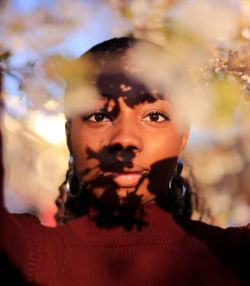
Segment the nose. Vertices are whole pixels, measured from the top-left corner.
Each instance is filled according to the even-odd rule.
[[[139,152],[143,149],[143,144],[142,139],[140,135],[139,128],[135,122],[131,120],[127,120],[121,119],[114,127],[114,131],[111,137],[109,144],[109,150],[113,153],[117,153],[125,151],[129,151],[134,153]]]

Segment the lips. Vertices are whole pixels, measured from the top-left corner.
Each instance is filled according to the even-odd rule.
[[[147,176],[148,172],[148,171],[143,168],[139,166],[134,166],[130,161],[130,165],[126,162],[115,162],[117,163],[113,164],[107,168],[104,172],[104,176],[108,179],[113,181],[117,185],[122,188],[131,187],[135,187],[139,184],[141,180]],[[127,166],[133,166],[132,168]]]
[[[108,179],[112,181],[118,186],[121,188],[135,187],[147,176],[149,172],[144,168],[140,166],[136,165],[130,161],[120,161],[112,164],[103,169],[104,176]]]
[[[108,175],[108,177],[114,181],[118,186],[123,187],[133,187],[137,186],[140,181],[146,176],[146,174],[141,172],[122,173],[116,173],[116,172]]]

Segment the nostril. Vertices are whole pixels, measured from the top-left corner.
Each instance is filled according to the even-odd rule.
[[[121,144],[117,143],[118,144],[114,144],[109,147],[111,148],[109,148],[112,153],[117,153],[122,151],[123,150],[123,146],[122,148]]]
[[[135,146],[130,146],[126,149],[133,151],[139,149]]]
[[[137,149],[137,147],[135,146],[129,146],[125,148],[121,145],[123,144],[116,143],[118,144],[113,144],[109,146],[109,148],[110,152],[115,153],[119,153],[124,155],[122,156],[128,156],[128,154],[133,154],[132,158],[133,156],[134,158],[134,153]]]

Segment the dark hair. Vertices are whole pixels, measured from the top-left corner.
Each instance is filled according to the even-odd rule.
[[[66,178],[59,188],[59,195],[56,200],[56,204],[58,208],[57,212],[55,216],[57,224],[62,224],[81,216],[87,214],[89,205],[92,199],[86,190],[81,186],[79,184],[77,176],[69,170],[66,172]],[[190,218],[194,207],[198,206],[197,198],[191,190],[188,180],[182,178],[181,183],[174,183],[171,191],[168,192],[167,202],[167,209],[175,215]],[[140,40],[130,37],[124,37],[120,38],[115,38],[108,40],[93,47],[80,57],[82,58],[91,56],[97,64],[100,64],[108,59],[125,55],[129,48],[133,47],[138,42],[149,42],[144,40]],[[185,187],[186,191],[184,196],[178,196],[183,186]],[[66,192],[66,185],[69,184],[71,192],[70,193]]]
[[[133,47],[136,43],[140,42],[144,42],[146,40],[141,40],[131,37],[122,37],[118,38],[112,38],[94,46],[81,56],[83,57],[90,54],[91,55],[98,56],[103,59],[110,56],[114,57],[115,56],[123,55],[129,48]]]

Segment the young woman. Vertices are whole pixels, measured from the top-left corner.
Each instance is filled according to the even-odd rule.
[[[189,219],[192,213],[191,191],[187,182],[181,177],[182,165],[182,155],[188,136],[188,127],[182,125],[172,100],[144,83],[134,76],[134,70],[129,68],[126,61],[138,40],[131,38],[120,38],[107,41],[92,48],[79,60],[84,63],[86,58],[94,60],[96,75],[94,83],[99,92],[97,99],[91,111],[71,113],[66,124],[67,142],[71,156],[65,182],[60,186],[60,194],[56,202],[58,207],[56,218],[59,226],[55,228],[44,227],[33,215],[10,215],[2,205],[1,210],[1,248],[6,267],[11,276],[5,275],[11,280],[14,273],[20,283],[31,283],[37,285],[242,285],[248,283],[250,229],[246,227],[222,229]]]

